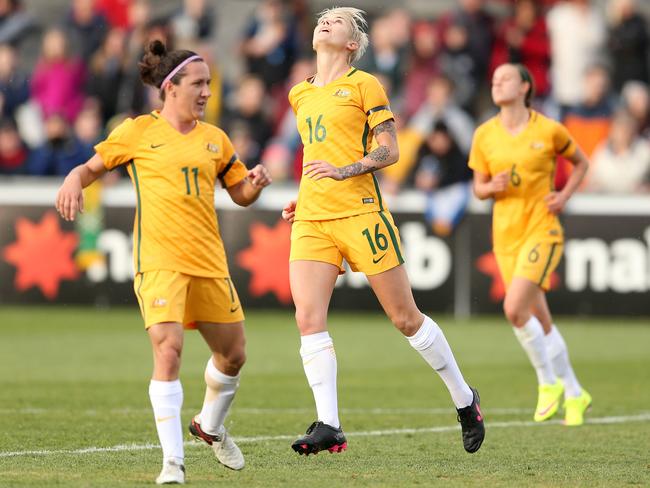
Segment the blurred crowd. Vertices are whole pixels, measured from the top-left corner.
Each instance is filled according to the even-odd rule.
[[[408,186],[428,194],[427,216],[436,233],[448,233],[461,216],[469,198],[471,174],[466,164],[474,127],[497,112],[490,101],[490,78],[495,67],[504,62],[520,62],[530,69],[536,85],[535,109],[565,124],[593,163],[582,191],[624,194],[650,192],[650,47],[647,19],[639,9],[638,0],[545,0],[459,0],[451,10],[419,18],[401,7],[369,11],[370,48],[356,66],[377,76],[387,90],[398,126],[401,161],[382,172],[381,180],[384,191],[393,194]],[[178,8],[161,16],[153,0],[70,0],[68,10],[41,26],[20,0],[0,0],[0,174],[63,175],[93,154],[93,146],[125,118],[161,107],[157,92],[139,82],[137,64],[148,41],[161,38],[170,48],[196,50],[212,67],[212,95],[205,118],[228,132],[242,160],[251,165],[264,162],[276,181],[297,181],[301,174],[301,145],[287,97],[289,89],[315,72],[311,38],[316,13],[308,0],[261,0],[240,30],[236,53],[220,52],[215,31],[228,20],[228,13],[209,0],[178,0]],[[31,73],[20,70],[25,40],[36,35],[41,43]],[[243,61],[243,73],[235,80],[224,79],[223,68],[234,54]],[[570,171],[570,165],[559,159],[555,184],[561,188]]]

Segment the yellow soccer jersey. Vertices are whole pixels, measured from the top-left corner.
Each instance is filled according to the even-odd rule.
[[[510,175],[509,185],[506,191],[496,196],[493,211],[493,243],[495,252],[515,253],[526,239],[534,235],[539,237],[540,241],[562,241],[563,231],[558,218],[549,211],[544,201],[544,197],[554,190],[554,182],[556,155],[571,157],[576,150],[576,146],[565,127],[558,123],[532,110],[529,122],[523,131],[514,136],[504,128],[498,116],[493,117],[478,127],[474,135],[469,161],[469,166],[474,170],[491,176],[507,170]]]
[[[227,277],[229,273],[214,206],[214,188],[217,178],[226,188],[243,180],[248,175],[244,164],[239,160],[227,135],[219,128],[200,122],[188,134],[182,134],[175,129],[156,111],[133,119],[127,119],[114,130],[106,140],[95,146],[96,152],[102,157],[105,167],[110,170],[125,163],[136,190],[137,206],[134,224],[134,267],[136,271],[169,270],[202,277]]]
[[[348,165],[361,159],[369,152],[375,126],[393,117],[385,91],[377,79],[368,73],[351,68],[345,75],[323,87],[318,87],[307,81],[294,86],[288,95],[297,119],[297,125],[304,148],[303,163],[315,160],[324,160],[337,167]],[[347,217],[382,210],[382,200],[374,174],[370,173],[338,181],[327,178],[316,181],[306,176],[301,179],[296,211],[296,220],[325,220]]]

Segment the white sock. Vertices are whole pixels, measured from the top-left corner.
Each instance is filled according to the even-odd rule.
[[[550,334],[545,335],[546,347],[555,373],[563,381],[565,388],[565,398],[581,396],[582,388],[572,368],[570,361],[566,344],[557,327],[553,323]]]
[[[336,379],[337,375],[337,362],[332,339],[327,331],[319,333],[301,336],[301,345],[300,352],[303,362],[304,370],[309,384],[312,389],[316,405],[318,420],[337,428],[340,427],[338,412]]]
[[[200,424],[203,431],[209,434],[218,434],[223,426],[226,417],[238,388],[240,375],[234,376],[229,376],[216,369],[211,356],[207,364],[204,375],[206,384],[206,391],[204,401],[200,415]]]
[[[163,381],[151,380],[149,387],[149,394],[154,413],[154,417],[158,435],[163,452],[163,462],[171,461],[181,465],[184,464],[184,448],[180,414],[183,401],[183,392],[180,380],[168,381]]]
[[[413,336],[407,338],[413,348],[417,350],[425,360],[439,375],[448,389],[456,408],[462,408],[471,405],[473,398],[473,394],[463,377],[456,362],[450,347],[440,327],[428,316],[424,316],[424,320],[421,326]]]
[[[556,384],[557,378],[553,370],[549,355],[546,348],[543,329],[541,324],[535,316],[531,317],[522,328],[513,327],[514,333],[528,356],[536,372],[539,384]]]

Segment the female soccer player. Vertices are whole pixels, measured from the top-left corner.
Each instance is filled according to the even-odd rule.
[[[70,172],[57,195],[56,208],[65,220],[74,220],[77,211],[83,211],[82,188],[87,187],[107,170],[126,164],[136,192],[137,205],[134,227],[134,287],[153,350],[154,366],[149,391],[157,429],[163,452],[163,468],[156,483],[184,483],[184,453],[180,414],[183,396],[179,375],[184,325],[197,328],[213,352],[205,370],[206,392],[202,411],[190,422],[190,432],[211,446],[220,462],[232,469],[243,469],[245,459],[222,425],[239,384],[239,372],[245,361],[244,315],[229,273],[214,208],[214,184],[219,179],[235,203],[246,206],[255,201],[270,179],[266,170],[260,165],[249,171],[238,158],[228,137],[222,130],[201,121],[209,95],[210,74],[207,64],[193,52],[181,50],[168,52],[162,42],[154,41],[149,45],[140,65],[141,81],[159,88],[163,109],[124,122],[95,147],[96,155]]]
[[[563,231],[558,216],[582,180],[588,168],[588,160],[563,126],[530,109],[534,91],[531,75],[523,65],[503,64],[495,70],[492,82],[492,97],[501,112],[476,129],[468,163],[474,171],[473,191],[479,199],[493,198],[495,202],[493,212],[493,245],[500,272],[507,287],[503,310],[536,371],[539,385],[535,421],[546,421],[557,412],[564,391],[565,425],[582,425],[585,411],[591,403],[591,397],[580,385],[570,364],[566,344],[552,320],[545,296],[550,284],[550,278],[562,255]],[[561,155],[570,160],[575,167],[563,191],[554,191],[555,155]]]
[[[415,303],[403,264],[398,231],[384,204],[373,172],[398,161],[398,150],[394,120],[385,92],[375,77],[351,67],[351,63],[359,59],[368,45],[364,12],[355,8],[334,8],[320,13],[312,38],[317,60],[317,74],[291,89],[289,100],[296,114],[298,127],[304,147],[304,171],[297,202],[290,202],[283,211],[283,217],[293,223],[291,236],[290,279],[301,343],[300,352],[308,382],[313,391],[318,418],[292,446],[297,453],[306,455],[324,450],[340,452],[348,445],[339,422],[336,381],[337,364],[332,339],[327,330],[327,309],[344,257],[353,270],[365,273],[374,292],[389,318],[444,381],[456,406],[461,424],[464,448],[470,453],[478,450],[484,438],[484,428],[477,391],[470,388],[465,381],[442,331],[435,322],[421,313]],[[373,135],[379,146],[369,153]]]

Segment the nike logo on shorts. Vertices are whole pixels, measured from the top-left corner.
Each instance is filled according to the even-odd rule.
[[[151,144],[150,148],[154,149],[158,148],[164,145],[164,143],[160,144]]]
[[[386,253],[384,254],[380,257],[376,259],[373,258],[373,263],[376,264],[380,262],[386,255]]]
[[[238,304],[236,307],[232,308],[231,306],[230,311],[232,313],[233,313],[238,310],[240,306]]]

